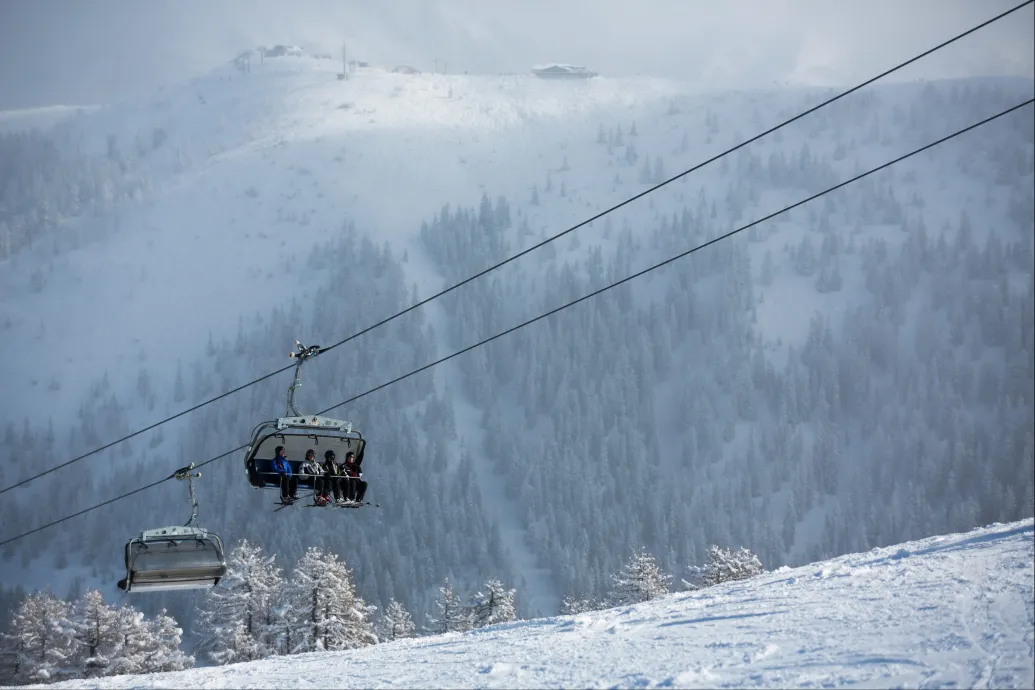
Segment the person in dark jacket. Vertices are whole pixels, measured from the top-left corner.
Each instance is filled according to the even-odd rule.
[[[341,467],[336,463],[336,453],[332,450],[325,451],[325,460],[322,466],[323,470],[324,496],[329,500],[327,493],[328,485],[333,493],[335,502],[338,503],[342,502],[346,493],[346,480],[342,475]]]
[[[283,446],[277,446],[275,450],[275,457],[272,463],[273,470],[279,474],[280,478],[281,495],[282,501],[286,503],[292,501],[297,500],[297,491],[298,481],[297,477],[293,476],[291,466],[285,455],[285,450]]]
[[[354,451],[349,451],[346,455],[345,463],[343,470],[348,483],[346,496],[346,500],[362,503],[367,489],[368,483],[362,479],[363,475],[358,464],[356,462],[356,457]]]

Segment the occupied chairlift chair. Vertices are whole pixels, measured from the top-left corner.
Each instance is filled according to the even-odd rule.
[[[200,472],[192,472],[194,463],[173,473],[172,478],[188,481],[192,511],[190,519],[185,526],[171,526],[142,531],[141,535],[130,540],[125,547],[126,577],[118,582],[118,587],[126,592],[140,592],[210,588],[216,586],[227,571],[222,540],[218,535],[197,526],[198,506],[194,491],[193,480],[201,477]]]
[[[301,387],[300,375],[301,367],[307,360],[325,351],[318,346],[304,346],[297,340],[298,352],[289,352],[289,357],[297,359],[293,384],[289,387],[287,399],[287,416],[258,424],[253,430],[250,443],[244,454],[244,462],[250,485],[257,489],[268,488],[280,488],[279,474],[273,470],[272,464],[276,446],[284,446],[294,476],[298,478],[298,489],[314,490],[315,475],[302,475],[299,471],[306,450],[310,448],[316,451],[316,461],[322,461],[326,450],[333,450],[338,458],[343,458],[349,450],[354,451],[357,465],[362,463],[366,442],[361,433],[353,428],[350,422],[317,415],[307,416],[300,413],[296,407],[294,398],[296,389]]]

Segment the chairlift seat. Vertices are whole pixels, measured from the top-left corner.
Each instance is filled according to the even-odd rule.
[[[250,484],[256,488],[280,488],[280,475],[273,468],[276,446],[283,446],[294,477],[298,478],[298,487],[313,490],[316,476],[299,474],[307,449],[315,450],[317,463],[323,463],[326,450],[334,450],[338,463],[343,463],[346,452],[353,451],[356,455],[356,462],[361,465],[366,443],[359,431],[351,429],[351,425],[341,421],[338,427],[328,425],[323,417],[321,425],[308,425],[294,419],[289,420],[283,419],[262,423],[253,431],[252,440],[245,454],[245,462]]]
[[[146,530],[128,542],[125,551],[127,574],[125,580],[119,581],[119,588],[129,592],[210,588],[216,586],[227,571],[222,540],[217,534],[195,527],[170,526],[152,530]]]

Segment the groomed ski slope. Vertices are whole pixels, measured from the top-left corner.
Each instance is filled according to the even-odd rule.
[[[390,643],[349,652],[310,654],[182,672],[62,683],[58,687],[186,687],[190,688],[387,687],[421,688],[622,687],[1026,687],[1035,687],[1035,605],[1033,523],[1031,519],[844,556],[794,569],[784,568],[749,581],[725,584],[695,593],[679,593],[639,605],[577,615],[518,622],[473,631]]]

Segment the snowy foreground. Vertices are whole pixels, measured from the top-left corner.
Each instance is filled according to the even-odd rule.
[[[870,687],[1035,687],[1035,603],[1033,525],[1032,519],[955,535],[935,537],[792,569],[784,568],[749,581],[722,585],[694,593],[678,593],[640,605],[576,615],[510,623],[474,631],[383,644],[349,652],[317,653],[175,673],[70,681],[57,687],[408,687],[828,687],[854,684]]]

